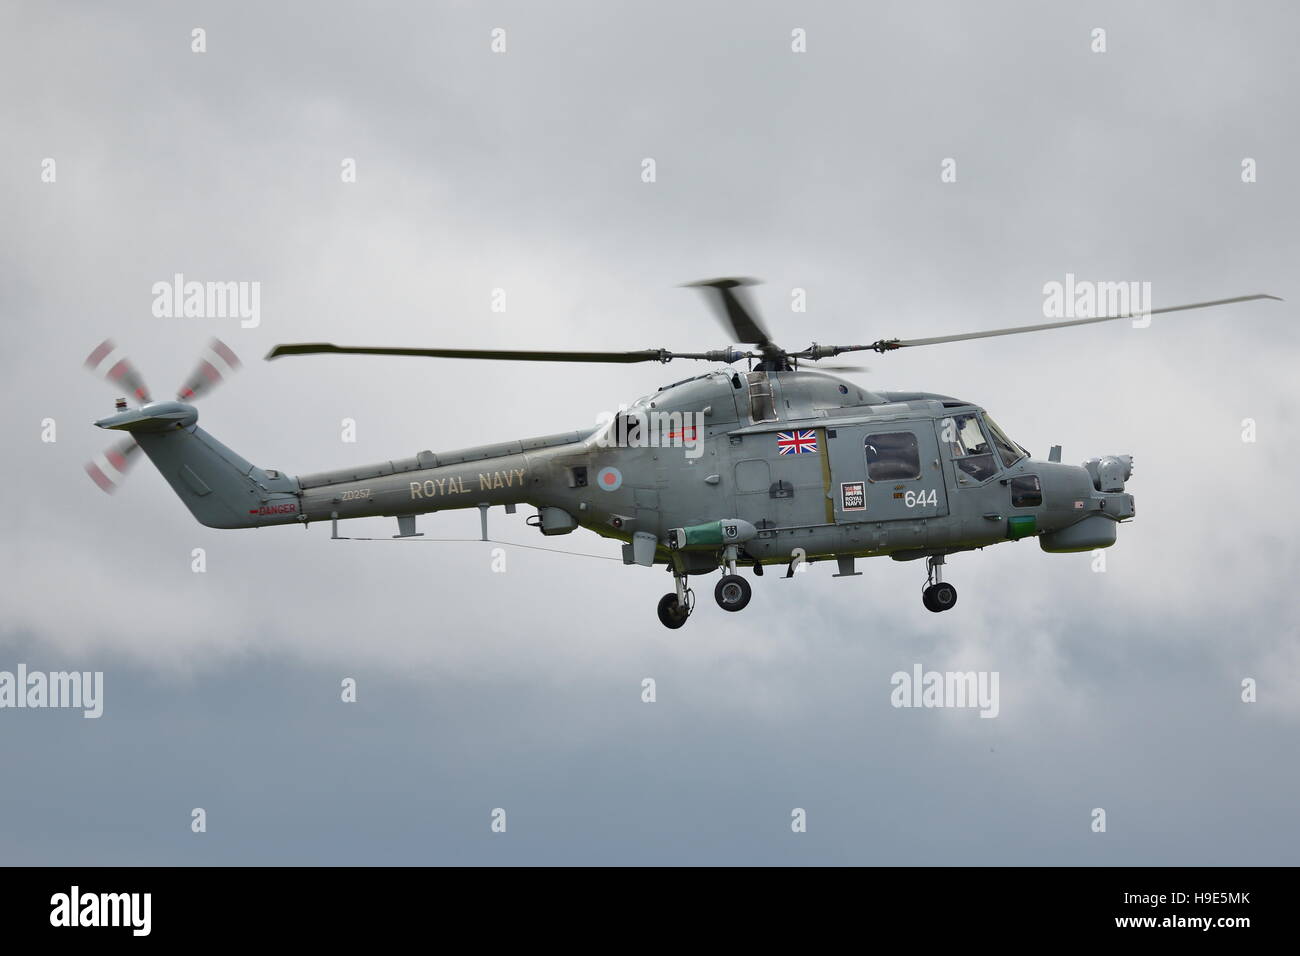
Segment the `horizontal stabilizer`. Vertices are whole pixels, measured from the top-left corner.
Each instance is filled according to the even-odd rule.
[[[101,428],[134,432],[157,432],[187,427],[197,422],[197,410],[192,406],[181,402],[170,401],[147,403],[137,408],[122,411],[93,423]]]

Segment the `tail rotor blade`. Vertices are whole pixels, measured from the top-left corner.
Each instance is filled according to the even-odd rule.
[[[121,485],[131,465],[138,456],[139,446],[133,438],[128,438],[106,450],[84,466],[87,474],[103,492],[112,494]]]
[[[106,339],[87,356],[84,364],[88,370],[112,384],[120,387],[130,393],[137,401],[142,403],[150,401],[150,395],[142,377],[132,364],[110,339]]]
[[[205,349],[195,369],[179,390],[177,396],[180,401],[191,401],[210,391],[232,374],[241,364],[234,352],[220,340],[213,338]]]

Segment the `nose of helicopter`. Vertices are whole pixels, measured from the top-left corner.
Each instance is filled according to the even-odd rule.
[[[1124,489],[1133,472],[1132,455],[1094,457],[1080,466],[1062,466],[1044,475],[1044,498],[1050,509],[1048,520],[1053,525],[1038,538],[1042,550],[1053,553],[1073,553],[1109,547],[1117,541],[1118,524],[1135,516],[1134,496]]]

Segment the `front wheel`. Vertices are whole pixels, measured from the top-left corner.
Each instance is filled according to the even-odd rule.
[[[715,588],[715,600],[722,609],[733,612],[742,610],[750,601],[752,594],[750,585],[747,580],[736,574],[726,574],[718,582]]]
[[[923,604],[929,610],[936,613],[948,610],[954,606],[957,599],[957,593],[954,586],[944,581],[926,588],[923,592]]]
[[[671,629],[676,629],[683,626],[690,614],[690,610],[679,602],[675,592],[670,592],[662,597],[658,604],[657,611],[659,619],[664,626]]]

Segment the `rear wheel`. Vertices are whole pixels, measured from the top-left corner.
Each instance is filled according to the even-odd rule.
[[[736,574],[725,574],[718,582],[715,588],[715,599],[719,606],[725,610],[734,612],[742,610],[749,602],[752,595],[752,590],[747,580]]]

